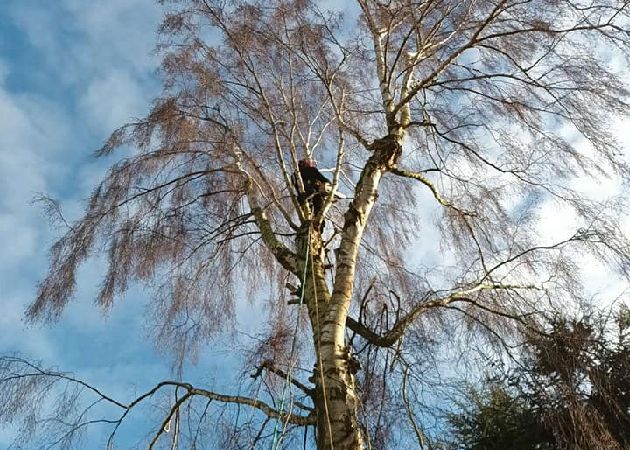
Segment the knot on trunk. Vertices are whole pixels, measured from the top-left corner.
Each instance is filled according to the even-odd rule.
[[[360,370],[361,366],[360,362],[352,353],[350,347],[345,347],[343,352],[343,356],[342,356],[345,361],[347,373],[350,375],[354,375]]]
[[[395,166],[402,153],[402,146],[396,136],[388,135],[381,138],[374,140],[370,147],[370,148],[374,153],[374,158],[379,165],[388,169]]]

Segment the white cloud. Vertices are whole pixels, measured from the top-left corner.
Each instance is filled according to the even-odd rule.
[[[49,331],[42,327],[29,327],[23,321],[23,312],[26,305],[23,299],[16,295],[2,296],[2,304],[3,312],[0,316],[0,329],[3,331],[0,334],[0,353],[18,351],[36,360],[54,361],[58,361],[60,356],[58,352],[56,343],[51,340]]]
[[[88,156],[109,132],[131,118],[146,112],[151,89],[156,87],[151,81],[156,63],[155,57],[151,55],[159,11],[152,0],[100,0],[92,2],[63,0],[42,7],[39,0],[25,0],[7,5],[6,15],[27,37],[36,55],[40,64],[32,69],[40,73],[36,86],[14,79],[11,88],[19,86],[19,90],[9,90],[6,80],[10,77],[12,60],[0,60],[0,152],[0,299],[3,309],[0,319],[0,352],[20,350],[35,358],[62,363],[55,351],[60,342],[51,338],[50,330],[39,327],[26,327],[22,321],[24,309],[33,298],[37,281],[45,272],[47,250],[54,236],[38,208],[30,203],[37,193],[45,192],[59,198],[70,219],[77,218],[83,207],[82,199],[88,196],[96,179],[91,175],[88,186],[85,179],[89,174],[103,173],[103,162],[96,162]],[[81,273],[81,283],[92,289],[80,289],[77,313],[68,316],[54,330],[70,335],[99,324],[101,333],[113,332],[113,322],[103,322],[101,313],[91,302],[102,273],[99,262],[91,262]],[[141,333],[141,326],[133,325],[134,332]],[[116,328],[114,336],[125,334]]]
[[[36,109],[38,113],[34,116],[21,103],[19,98],[10,96],[0,85],[0,117],[4,117],[0,124],[0,212],[0,244],[3,250],[0,260],[0,270],[7,270],[13,268],[25,258],[32,256],[36,248],[38,213],[29,205],[35,193],[47,190],[46,176],[50,174],[52,166],[46,152],[56,153],[60,143],[56,136],[60,130],[51,128],[50,124],[39,120],[38,115],[42,116],[59,117],[57,111],[52,111],[42,104]]]
[[[55,175],[56,171],[51,159],[60,153],[64,143],[63,115],[48,102],[23,95],[12,95],[0,84],[0,139],[0,300],[2,307],[0,318],[0,352],[20,350],[39,358],[53,359],[56,355],[53,344],[48,341],[47,334],[44,330],[25,327],[22,318],[27,302],[32,298],[35,285],[34,275],[41,266],[46,254],[44,242],[48,239],[49,233],[39,212],[31,204],[32,197],[38,192],[47,191],[49,184],[47,179]],[[6,67],[6,63],[0,62],[0,67]]]
[[[81,0],[66,0],[62,2],[66,11],[73,16],[77,27],[86,37],[92,58],[83,62],[87,65],[96,64],[102,67],[113,59],[122,60],[126,68],[130,68],[140,73],[152,70],[155,65],[155,57],[149,50],[153,48],[155,41],[156,28],[160,17],[160,11],[154,0],[100,0],[88,2]]]
[[[25,0],[8,6],[8,13],[18,27],[26,33],[32,45],[42,51],[45,65],[63,78],[65,82],[79,82],[107,69],[112,63],[119,65],[143,75],[155,66],[155,57],[149,50],[153,48],[156,29],[160,16],[160,10],[153,0],[98,0],[87,2],[83,0],[62,0],[42,6],[40,0]]]
[[[132,78],[128,72],[114,70],[94,80],[82,96],[80,102],[81,110],[85,112],[92,126],[101,134],[107,134],[136,117],[146,114],[147,101],[143,94],[140,84]]]
[[[161,12],[154,0],[99,0],[87,2],[83,0],[62,0],[44,8],[38,6],[39,0],[26,0],[9,6],[8,13],[15,23],[28,37],[29,42],[39,53],[41,64],[36,70],[46,73],[53,92],[60,85],[73,90],[72,95],[65,100],[76,102],[81,114],[86,114],[89,121],[90,130],[102,139],[110,132],[132,117],[144,114],[150,99],[156,93],[157,83],[153,77],[159,60],[154,52],[156,32]]]
[[[589,176],[580,176],[572,180],[571,187],[585,197],[595,201],[604,201],[620,194],[622,189],[623,181],[618,177],[607,177],[601,176],[597,177]]]
[[[10,263],[14,269],[20,264],[27,262],[29,259],[38,249],[37,241],[38,233],[35,227],[21,223],[20,217],[12,214],[0,214],[0,235],[7,236],[2,245],[2,252],[4,263]],[[1,262],[0,267],[5,266]],[[10,270],[7,266],[5,270]]]
[[[38,61],[37,67],[23,68],[14,65],[21,59],[0,59],[0,218],[0,354],[18,351],[30,358],[84,375],[106,390],[120,394],[128,394],[130,380],[139,380],[144,390],[145,374],[160,372],[165,377],[169,367],[156,358],[144,334],[142,307],[147,298],[144,292],[129,296],[112,310],[108,320],[103,320],[102,311],[92,303],[103,273],[102,261],[92,260],[80,270],[78,291],[72,306],[57,324],[52,326],[27,326],[23,321],[24,310],[34,298],[37,282],[45,273],[47,250],[55,235],[38,209],[30,203],[37,192],[45,192],[58,198],[70,219],[78,217],[84,205],[83,201],[103,172],[106,161],[96,161],[89,156],[109,132],[131,118],[145,113],[157,85],[154,75],[156,57],[151,54],[159,12],[153,0],[61,0],[54,2],[35,0],[21,0],[2,5],[3,13],[28,39],[26,61]],[[0,447],[7,447],[14,431],[4,426],[0,433]],[[21,79],[10,76],[28,72],[38,76]]]

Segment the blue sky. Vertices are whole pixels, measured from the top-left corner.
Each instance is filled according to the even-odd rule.
[[[0,354],[18,351],[45,364],[71,370],[82,378],[125,400],[133,393],[169,376],[170,363],[146,339],[143,307],[149,300],[140,289],[133,289],[105,316],[92,302],[104,267],[98,259],[92,260],[81,269],[77,294],[58,324],[27,326],[22,322],[23,310],[34,297],[37,282],[46,271],[48,248],[60,231],[50,227],[40,208],[31,202],[38,193],[44,192],[59,199],[68,218],[79,217],[85,199],[107,166],[107,161],[95,160],[93,153],[114,128],[146,112],[152,99],[160,92],[160,82],[156,72],[158,60],[153,51],[160,10],[153,0],[0,0],[0,306]],[[549,204],[541,226],[545,232],[562,234],[567,229],[567,218],[552,212],[556,206]],[[581,179],[580,186],[595,197],[605,198],[620,189],[619,180],[602,185]],[[594,290],[604,287],[618,293],[618,285],[611,287],[609,277],[599,269],[589,271]],[[202,362],[205,374],[220,373],[224,359],[209,352]],[[13,431],[0,428],[0,450],[8,445]],[[627,143],[629,134],[620,126]]]
[[[58,323],[26,325],[23,320],[25,309],[35,297],[37,282],[46,274],[48,249],[63,230],[50,225],[41,207],[32,202],[41,192],[59,200],[66,217],[71,221],[81,216],[85,200],[113,160],[96,160],[93,155],[114,129],[135,118],[146,114],[152,101],[162,91],[158,71],[159,59],[155,53],[156,32],[162,12],[156,0],[0,0],[0,307],[0,355],[18,352],[25,357],[73,374],[121,401],[128,401],[165,379],[171,379],[172,358],[163,354],[148,338],[145,308],[151,299],[141,287],[134,287],[105,314],[93,302],[104,272],[104,261],[94,258],[80,268],[76,294]],[[237,343],[218,342],[204,349],[197,365],[187,364],[185,379],[218,392],[237,394],[240,388],[230,381],[240,373],[233,357]],[[120,448],[128,448],[154,429],[155,421],[133,433],[134,425],[122,428],[118,435]],[[102,448],[109,429],[96,426],[91,428],[82,449]],[[238,329],[246,345],[252,332],[250,314],[242,314]],[[0,424],[0,450],[8,447],[15,433],[14,429]],[[251,304],[245,301],[236,311],[251,311]]]
[[[60,231],[50,227],[40,208],[31,203],[38,192],[45,192],[60,200],[67,215],[76,219],[97,178],[104,172],[107,161],[96,161],[92,154],[113,129],[132,118],[145,113],[151,100],[161,89],[156,70],[158,61],[154,54],[155,31],[160,18],[160,11],[153,0],[0,0],[0,305],[0,353],[18,352],[47,364],[71,370],[79,376],[124,398],[134,391],[144,389],[152,382],[169,376],[169,364],[147,343],[142,314],[146,298],[137,290],[132,290],[105,318],[92,302],[100,277],[101,262],[95,259],[82,268],[76,298],[58,324],[27,327],[22,321],[24,308],[34,297],[37,281],[45,273],[48,247]],[[6,448],[12,432],[0,426],[0,448]]]

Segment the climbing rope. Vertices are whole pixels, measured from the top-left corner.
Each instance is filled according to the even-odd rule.
[[[311,242],[311,230],[309,226],[308,235],[308,239],[304,262],[304,270],[302,280],[302,287],[298,307],[298,313],[290,351],[289,364],[286,376],[286,381],[283,390],[281,398],[279,411],[281,416],[284,409],[287,393],[290,389],[292,371],[295,365],[294,360],[294,355],[296,347],[300,321],[301,316],[299,307],[303,304],[305,295],[307,270],[309,261]],[[280,434],[278,425],[281,418],[275,422],[273,434],[273,439],[271,447],[272,450],[276,450],[281,443],[282,437],[285,433],[288,420],[283,425],[282,431]],[[294,407],[291,405],[290,410]]]

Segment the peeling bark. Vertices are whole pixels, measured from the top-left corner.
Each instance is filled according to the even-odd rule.
[[[345,324],[339,320],[346,312],[332,304],[324,318],[325,322],[321,326],[317,344],[318,356],[318,363],[315,369],[315,401],[317,417],[318,450],[360,450],[364,448],[365,443],[358,415],[359,402],[354,374],[356,370],[356,366],[352,362],[345,344]]]

